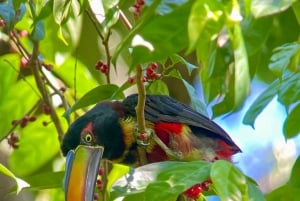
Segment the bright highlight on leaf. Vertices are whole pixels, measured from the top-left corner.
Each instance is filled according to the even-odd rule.
[[[15,181],[17,185],[17,195],[23,188],[30,187],[30,185],[25,181],[17,177],[8,169],[3,165],[0,162],[0,172],[9,177],[10,177],[15,180]]]

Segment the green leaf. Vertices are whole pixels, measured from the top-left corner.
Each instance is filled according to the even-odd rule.
[[[70,14],[71,9],[72,1],[68,0],[54,0],[53,5],[53,15],[56,23],[60,25],[60,24],[65,23]]]
[[[254,124],[255,120],[257,117],[265,108],[269,103],[275,96],[277,93],[280,86],[279,80],[277,79],[272,83],[270,84],[268,88],[261,93],[258,97],[252,104],[246,113],[243,119],[243,123],[249,125],[251,125],[254,129]]]
[[[287,139],[294,137],[298,134],[300,133],[300,126],[299,122],[300,116],[300,103],[294,107],[287,117],[284,123],[284,127],[283,128],[284,134]]]
[[[277,76],[281,78],[282,77],[284,72],[287,68],[291,60],[291,59],[297,52],[300,48],[300,44],[298,43],[288,43],[276,48],[271,58],[271,60],[269,65],[269,69]]]
[[[237,168],[233,166],[233,164],[227,161],[219,160],[212,164],[211,171],[210,175],[212,180],[213,185],[217,194],[220,198],[221,200],[244,201],[249,200],[248,194],[248,190],[247,181],[245,177]]]
[[[250,90],[250,79],[248,61],[248,57],[245,46],[243,37],[241,32],[241,28],[239,24],[234,25],[233,37],[231,39],[233,44],[234,56],[234,71],[235,69],[234,76],[235,80],[234,81],[234,105],[233,109],[234,111],[240,108],[248,95]]]
[[[65,112],[64,116],[68,118],[70,114],[78,109],[86,107],[90,105],[95,104],[103,100],[106,100],[111,99],[113,95],[117,95],[114,93],[120,88],[117,86],[112,84],[108,84],[106,85],[102,85],[97,87],[93,89],[88,92],[80,99],[70,108]],[[121,99],[124,98],[124,94],[122,93],[120,93],[116,96],[112,98]]]
[[[248,179],[247,178],[248,192],[249,200],[254,201],[265,201],[265,199],[264,195],[257,185],[257,184]]]
[[[146,24],[145,24],[138,37],[135,37],[133,41],[132,55],[132,66],[149,62],[153,61],[157,61],[164,60],[170,55],[174,53],[178,52],[186,48],[188,40],[186,27],[187,23],[190,6],[191,3],[187,3],[183,5],[174,9],[174,11],[166,15],[153,17],[153,19]],[[139,40],[144,40],[144,43],[140,42],[141,43],[136,42],[139,38],[143,38]]]
[[[114,163],[113,166],[112,170],[109,172],[107,185],[106,186],[108,192],[109,192],[112,186],[115,182],[126,174],[129,173],[130,169],[130,167],[128,166],[123,165]]]
[[[159,200],[170,201],[176,200],[177,197],[186,190],[194,185],[194,184],[202,182],[209,177],[209,171],[212,164],[200,161],[192,161],[194,162],[183,163],[178,163],[178,165],[167,168],[158,174],[156,180],[148,185],[146,189],[145,194],[146,201],[155,200]]]
[[[287,107],[296,102],[300,100],[300,89],[299,91],[300,85],[300,73],[295,73],[297,74],[291,74],[282,80],[282,82],[281,82],[278,94],[278,100],[286,106],[288,106]]]
[[[299,13],[300,7],[300,2],[299,1],[295,1],[292,6],[294,13],[297,19],[299,26],[300,24],[300,11]]]
[[[0,162],[0,172],[5,175],[9,177],[10,177],[15,180],[17,187],[17,194],[24,188],[31,186],[28,183],[21,179],[17,177],[8,169],[3,165]]]
[[[300,188],[300,179],[299,181],[300,175],[300,158],[299,155],[296,161],[293,166],[288,184],[296,188]]]
[[[169,95],[169,92],[168,87],[165,82],[164,82],[160,80],[156,80],[152,82],[148,88],[147,86],[147,94],[154,94]]]
[[[171,60],[173,64],[180,63],[185,64],[186,67],[188,71],[189,75],[190,77],[191,75],[191,74],[193,71],[194,70],[198,68],[198,67],[188,62],[181,56],[177,54],[172,54],[170,57]]]
[[[22,130],[22,134],[20,138],[19,147],[18,149],[14,150],[8,161],[11,169],[18,175],[25,176],[29,175],[33,173],[43,166],[58,153],[60,149],[60,145],[58,139],[57,133],[53,124],[50,124],[46,127],[41,124],[44,119],[45,115],[39,117],[36,122],[29,124],[24,128]]]
[[[196,92],[195,88],[191,85],[185,80],[182,79],[182,81],[187,90],[187,91],[189,95],[190,100],[191,98],[191,104],[190,102],[191,107],[195,109],[197,111],[206,116],[208,116],[207,110],[206,109],[206,105],[201,101],[200,100],[197,95]]]
[[[251,10],[254,16],[257,18],[269,15],[272,15],[277,13],[282,12],[289,8],[295,0],[273,0],[269,1],[253,0],[251,6]]]
[[[188,30],[189,44],[188,53],[195,49],[200,40],[208,41],[212,39],[213,36],[221,30],[224,24],[225,16],[224,18],[223,4],[217,1],[204,0],[202,1],[195,1],[192,7],[188,21]]]
[[[43,40],[45,36],[45,31],[44,22],[40,20],[38,21],[34,24],[34,28],[32,32],[31,36],[33,40],[38,41]]]
[[[252,15],[247,18],[241,22],[242,34],[244,39],[247,52],[248,55],[250,56],[254,54],[258,51],[264,46],[267,39],[270,36],[273,19],[272,17],[267,17],[255,19]]]

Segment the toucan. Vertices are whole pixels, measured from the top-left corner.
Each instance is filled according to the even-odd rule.
[[[140,145],[144,147],[147,163],[151,163],[170,160],[189,161],[202,160],[211,162],[221,159],[231,161],[232,155],[242,151],[224,130],[216,123],[206,116],[196,111],[190,107],[166,95],[146,95],[144,111],[144,116],[147,133],[139,133],[137,125],[136,108],[138,101],[138,95],[134,94],[127,97],[122,101],[104,101],[99,103],[90,110],[73,122],[70,126],[64,137],[61,148],[63,155],[67,157],[65,181],[66,201],[72,200],[89,201],[93,200],[94,187],[101,158],[109,160],[113,162],[124,164],[136,167],[141,165],[139,158],[138,149]]]

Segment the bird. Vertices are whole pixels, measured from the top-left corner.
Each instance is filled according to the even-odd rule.
[[[139,160],[138,147],[143,145],[145,152],[147,163],[151,163],[171,160],[190,161],[201,160],[211,162],[218,160],[226,160],[231,161],[232,155],[242,151],[225,130],[212,120],[206,116],[196,111],[189,106],[174,99],[166,95],[153,95],[147,94],[145,99],[144,114],[146,129],[149,131],[147,135],[139,134],[137,127],[136,107],[138,100],[138,94],[131,94],[122,101],[103,101],[95,105],[93,108],[77,119],[71,124],[63,139],[61,149],[64,156],[66,156],[70,150],[75,150],[79,145],[104,147],[102,158],[114,162],[136,167],[142,165]]]

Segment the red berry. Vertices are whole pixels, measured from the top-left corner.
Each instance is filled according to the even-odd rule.
[[[45,105],[44,104],[43,109],[44,114],[49,115],[51,112],[51,107],[47,105]]]
[[[22,37],[27,37],[28,36],[28,32],[25,30],[23,30],[19,32],[19,36]]]
[[[45,64],[44,62],[43,66],[49,71],[52,71],[53,69],[53,65],[51,64]]]
[[[28,63],[29,63],[27,59],[24,57],[22,57],[21,60],[20,67],[23,68],[27,68],[28,67]]]
[[[98,179],[96,182],[97,188],[100,189],[102,188],[103,184],[102,180]]]
[[[29,119],[29,121],[34,122],[32,121],[36,121],[37,117],[35,116],[31,116]]]
[[[4,27],[5,25],[5,21],[2,19],[0,19],[0,27]]]
[[[95,193],[94,196],[94,200],[99,200],[99,194]]]
[[[19,120],[12,120],[11,124],[14,126],[18,124],[19,122]]]
[[[202,193],[202,188],[201,186],[203,185],[199,184],[195,184],[195,185],[184,192],[184,193],[189,199],[196,200],[199,198],[201,191]]]
[[[145,133],[141,133],[139,136],[140,140],[145,141],[148,139],[148,135]]]
[[[141,6],[143,6],[145,3],[145,1],[143,0],[137,0],[137,4]]]
[[[29,116],[25,115],[27,116],[24,116],[21,120],[20,124],[21,128],[24,128],[27,124],[29,120]]]
[[[66,91],[66,87],[65,86],[61,86],[63,87],[59,87],[61,88],[59,89],[61,92],[65,92]]]
[[[15,136],[15,133],[11,133],[9,137],[8,139],[7,137],[7,141],[10,146],[15,149],[17,149],[19,147],[17,143],[19,142],[19,138],[16,134]]]
[[[109,70],[108,67],[108,65],[107,64],[103,64],[100,68],[100,71],[105,74],[107,74]]]
[[[147,77],[143,76],[145,77],[142,77],[142,82],[147,82],[148,81]]]
[[[129,77],[128,80],[129,83],[132,84],[134,83],[135,79],[135,77]]]
[[[99,168],[98,172],[98,176],[99,174],[100,176],[104,174],[104,168]]]
[[[102,67],[104,63],[100,60],[96,63],[95,67],[97,71],[98,70],[101,70],[101,66]]]
[[[154,70],[156,70],[158,68],[158,64],[154,62],[153,62],[148,66]]]
[[[43,120],[42,125],[46,127],[48,124],[48,122],[44,121]]]

